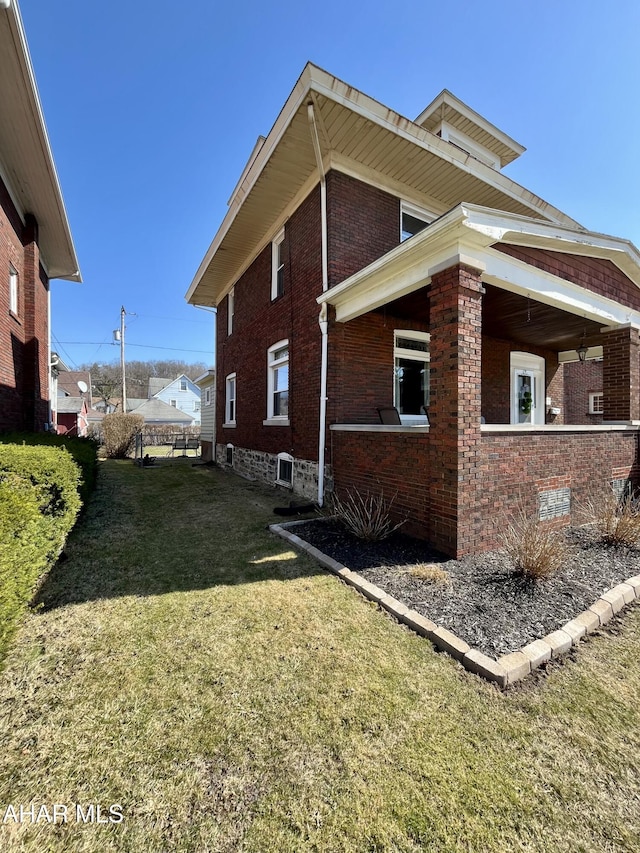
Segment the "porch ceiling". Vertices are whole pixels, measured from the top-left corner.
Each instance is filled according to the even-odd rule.
[[[584,332],[587,347],[602,346],[601,323],[594,322],[518,294],[487,284],[482,304],[482,333],[498,339],[509,340],[523,345],[541,347],[560,352],[576,349],[582,342]],[[376,311],[396,320],[429,324],[429,287],[420,289],[380,307]]]

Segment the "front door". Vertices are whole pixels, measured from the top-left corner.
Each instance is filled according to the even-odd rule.
[[[511,424],[545,424],[545,416],[544,359],[529,353],[512,352],[511,357]]]

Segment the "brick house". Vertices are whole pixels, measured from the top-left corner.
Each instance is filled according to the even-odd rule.
[[[46,429],[52,421],[51,406],[50,279],[58,278],[81,281],[76,256],[44,122],[17,2],[13,1],[0,8],[0,185],[0,431],[13,429],[39,431]]]
[[[216,457],[219,462],[323,502],[331,488],[394,495],[396,511],[409,519],[405,529],[456,557],[494,547],[503,521],[519,502],[552,524],[568,523],[575,498],[591,487],[635,483],[638,477],[640,281],[640,254],[629,241],[590,232],[567,215],[508,178],[502,170],[525,149],[445,89],[413,122],[312,65],[308,64],[266,138],[261,136],[230,198],[229,209],[186,294],[192,304],[216,306]],[[602,373],[599,424],[569,413],[564,374],[590,369],[596,358]],[[382,424],[378,408],[396,407],[400,424]]]

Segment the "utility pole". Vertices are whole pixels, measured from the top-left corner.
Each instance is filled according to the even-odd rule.
[[[126,389],[125,366],[125,351],[124,347],[125,343],[125,320],[126,312],[123,305],[121,309],[120,336],[120,356],[121,366],[122,388],[122,409],[123,413],[126,413]]]

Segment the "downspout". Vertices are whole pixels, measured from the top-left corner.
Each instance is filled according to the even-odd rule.
[[[319,420],[318,459],[318,492],[317,503],[322,508],[324,501],[325,438],[326,432],[327,388],[328,356],[328,330],[327,307],[324,303],[320,309],[319,324],[322,338],[321,343],[321,375]],[[307,108],[313,146],[320,179],[321,207],[321,244],[322,266],[322,290],[324,294],[328,289],[328,258],[326,182],[314,110],[314,104],[310,102]]]

